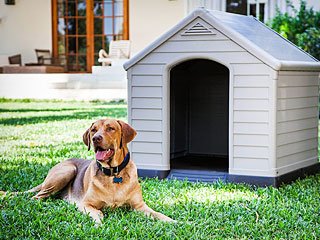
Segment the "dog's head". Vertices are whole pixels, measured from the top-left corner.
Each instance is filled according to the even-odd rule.
[[[127,144],[133,140],[136,135],[136,131],[128,124],[120,120],[110,119],[103,119],[95,122],[89,127],[83,135],[83,141],[88,147],[89,151],[92,145],[96,154],[96,159],[101,162],[110,163],[114,157],[116,153],[123,148],[127,149]]]

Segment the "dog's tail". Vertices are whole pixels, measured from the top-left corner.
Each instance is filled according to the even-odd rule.
[[[12,195],[16,195],[26,193],[30,193],[37,192],[41,190],[42,184],[39,185],[29,190],[22,192],[12,192],[0,191],[0,197],[3,197],[7,195],[8,194]]]

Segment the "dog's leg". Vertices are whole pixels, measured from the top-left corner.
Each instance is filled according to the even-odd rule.
[[[31,193],[40,191],[42,187],[42,184],[39,184],[39,185],[33,188],[28,190],[29,191],[25,191],[25,193]]]
[[[85,214],[89,214],[90,217],[95,221],[97,225],[100,225],[103,218],[103,214],[102,211],[99,210],[87,204],[85,204],[81,206],[78,206],[79,210],[85,213]]]
[[[41,189],[42,184],[39,185],[27,191],[21,192],[9,192],[9,194],[14,196],[19,194],[26,193],[31,193],[40,191]],[[0,192],[0,196],[6,196],[7,194],[7,192],[1,191]]]
[[[46,178],[43,183],[38,186],[28,191],[33,192],[39,190],[41,191],[33,197],[35,199],[39,199],[47,197],[56,193],[61,190],[75,177],[77,173],[77,169],[75,165],[72,161],[67,161],[60,163],[53,167],[49,172]]]
[[[158,219],[162,221],[171,222],[176,222],[176,221],[165,215],[161,213],[155,211],[148,206],[144,202],[141,204],[142,205],[135,208],[134,208],[135,210],[143,212],[146,216],[151,216],[156,219]]]
[[[155,211],[146,204],[143,200],[142,196],[141,191],[137,191],[137,193],[132,197],[130,202],[129,203],[130,205],[133,209],[144,213],[145,215],[150,216],[156,219],[158,219],[162,221],[171,222],[177,222],[169,217],[168,217],[161,213]]]

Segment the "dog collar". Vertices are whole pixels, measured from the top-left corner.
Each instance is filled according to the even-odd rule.
[[[121,164],[119,166],[108,168],[103,167],[100,162],[96,160],[97,165],[100,171],[101,170],[105,175],[110,176],[114,176],[118,175],[121,171],[122,170],[126,167],[129,162],[130,158],[130,152],[128,152],[125,157]]]

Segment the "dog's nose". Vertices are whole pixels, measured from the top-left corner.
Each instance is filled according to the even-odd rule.
[[[100,135],[95,136],[93,138],[93,142],[96,143],[100,143],[102,140],[102,136]]]

